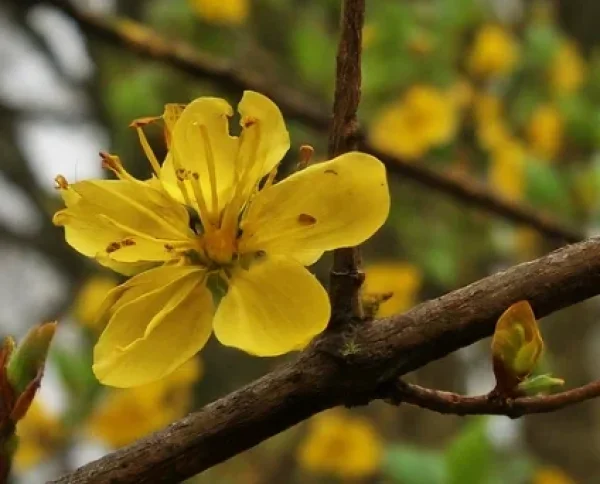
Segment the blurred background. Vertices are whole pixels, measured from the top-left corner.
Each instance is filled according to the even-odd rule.
[[[202,95],[226,97],[234,106],[242,95],[204,77],[190,75],[164,63],[141,59],[124,46],[116,47],[66,12],[62,1],[0,0],[0,333],[18,336],[43,319],[58,318],[61,324],[41,391],[26,419],[19,424],[21,443],[16,460],[15,483],[43,482],[147,434],[262,375],[281,361],[254,358],[211,342],[201,355],[165,380],[141,388],[117,391],[99,386],[91,372],[91,349],[101,329],[94,323],[102,297],[121,280],[68,248],[50,216],[62,206],[54,189],[54,176],[61,174],[71,181],[103,176],[97,152],[102,149],[119,154],[130,172],[144,178],[150,173],[135,133],[127,125],[135,118],[161,114],[165,102],[185,103]],[[528,204],[584,233],[595,234],[600,220],[600,60],[595,48],[600,40],[600,2],[593,0],[369,0],[364,34],[363,97],[359,116],[372,144],[383,151],[453,176],[477,179],[507,200]],[[512,421],[504,417],[458,418],[407,407],[397,408],[378,403],[365,408],[330,410],[189,481],[197,483],[316,483],[489,484],[512,483],[555,484],[600,482],[600,402],[593,401],[554,413]],[[271,85],[297,89],[312,100],[309,107],[328,112],[331,106],[340,4],[338,0],[81,0],[71,5],[120,27],[129,36],[151,42],[159,36],[184,42],[197,51],[260,75]],[[392,298],[375,310],[381,316],[396,313],[509,266],[539,256],[560,245],[530,229],[454,201],[405,179],[391,178],[393,205],[387,225],[365,246],[366,298],[393,291]],[[598,301],[591,300],[544,319],[542,329],[547,348],[541,370],[550,371],[574,387],[600,377],[597,360],[600,342]],[[487,393],[493,386],[488,339],[417,371],[409,379],[425,386],[471,394]],[[313,144],[319,161],[326,156],[327,132],[290,120],[292,146],[281,171],[294,169],[300,144]],[[326,282],[329,259],[324,258],[313,269]],[[163,142],[157,129],[150,142],[160,150]]]

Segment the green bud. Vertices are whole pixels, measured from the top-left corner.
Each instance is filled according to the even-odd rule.
[[[17,395],[22,393],[31,383],[38,379],[44,368],[50,344],[54,336],[56,329],[56,322],[44,323],[30,329],[22,341],[12,353],[8,361],[7,367],[7,378]]]
[[[534,395],[546,392],[557,386],[563,386],[565,382],[563,379],[553,377],[549,374],[545,374],[539,375],[527,379],[519,383],[518,390],[529,395]]]

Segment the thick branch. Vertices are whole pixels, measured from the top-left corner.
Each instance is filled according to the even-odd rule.
[[[340,41],[338,47],[336,67],[336,79],[332,121],[330,129],[328,156],[332,158],[357,148],[358,121],[357,113],[361,95],[361,66],[362,34],[365,12],[365,0],[343,0]],[[359,247],[337,248],[333,254],[333,264],[331,272],[330,295],[332,306],[332,317],[330,325],[332,327],[347,319],[347,315],[362,318],[363,314],[360,297],[360,288],[364,279],[364,274],[361,270],[361,256]]]
[[[600,396],[600,381],[596,381],[581,387],[551,395],[528,397],[523,397],[512,399],[500,399],[491,395],[473,396],[465,396],[454,393],[425,388],[420,386],[399,381],[390,389],[389,398],[393,404],[408,403],[443,414],[466,415],[503,415],[513,418],[518,418],[526,414],[547,413]]]
[[[423,303],[402,315],[356,326],[354,333],[326,335],[316,341],[293,362],[211,404],[162,431],[91,463],[56,481],[62,483],[91,483],[168,482],[189,477],[231,457],[296,424],[321,410],[340,404],[358,404],[385,397],[391,383],[404,374],[492,334],[496,320],[509,305],[521,299],[529,300],[539,318],[554,311],[584,300],[600,293],[600,239],[595,238],[578,244],[562,248],[542,258],[510,268],[434,300]]]
[[[288,118],[296,119],[318,130],[326,130],[329,124],[329,117],[326,111],[322,110],[319,102],[309,99],[296,91],[274,83],[258,74],[237,69],[229,62],[206,55],[181,42],[171,42],[149,29],[143,28],[132,30],[116,20],[107,19],[78,9],[66,0],[46,0],[45,2],[58,8],[73,19],[83,31],[109,43],[136,53],[143,58],[159,61],[194,77],[210,79],[225,89],[238,90],[251,89],[267,95],[277,103]],[[489,190],[485,185],[474,180],[453,178],[425,167],[421,164],[406,161],[379,152],[366,141],[362,132],[360,136],[359,148],[378,157],[385,162],[391,172],[395,172],[426,187],[439,191],[463,203],[478,207],[517,223],[528,225],[547,237],[572,242],[583,240],[585,236],[539,213],[533,208],[523,205],[509,202]]]

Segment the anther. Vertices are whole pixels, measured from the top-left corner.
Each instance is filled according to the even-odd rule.
[[[252,126],[258,122],[258,120],[257,119],[253,117],[248,116],[244,118],[243,118],[241,123],[244,128],[248,128]]]
[[[133,120],[129,125],[129,127],[136,128],[142,127],[155,122],[161,119],[160,117],[156,116],[152,117],[144,117]]]
[[[69,186],[68,182],[65,177],[61,175],[57,175],[55,178],[55,188],[58,189],[67,189]]]
[[[298,171],[303,169],[307,167],[310,163],[314,154],[314,148],[310,145],[301,145],[299,149],[299,160],[296,168]]]

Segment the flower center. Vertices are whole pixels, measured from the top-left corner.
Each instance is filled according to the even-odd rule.
[[[204,250],[207,257],[214,262],[222,265],[231,263],[237,250],[235,237],[228,231],[219,229],[206,233],[203,238]]]

